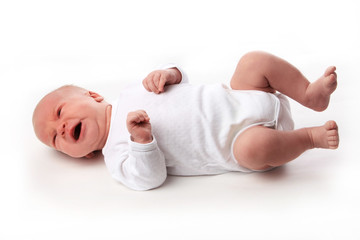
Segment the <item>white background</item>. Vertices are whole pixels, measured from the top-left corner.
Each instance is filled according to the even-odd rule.
[[[195,1],[144,0],[124,1],[67,1],[32,1],[2,0],[0,6],[1,149],[2,153],[0,169],[0,239],[131,239],[360,239],[359,220],[360,216],[359,131],[359,104],[360,24],[359,5],[356,0],[326,1],[307,0],[295,1],[266,0],[244,1]],[[231,173],[217,176],[197,177],[170,177],[160,189],[144,192],[130,191],[110,178],[101,157],[91,160],[73,160],[44,146],[36,139],[32,129],[32,112],[36,104],[45,93],[64,84],[74,84],[95,90],[111,101],[123,86],[132,81],[140,80],[159,63],[176,62],[182,66],[193,83],[228,82],[241,55],[252,50],[266,50],[286,59],[295,65],[312,81],[317,79],[330,64],[338,67],[338,89],[333,95],[330,106],[325,112],[317,113],[291,102],[296,128],[322,124],[331,118],[338,121],[342,145],[335,151],[317,149],[308,152],[284,167],[262,174]]]

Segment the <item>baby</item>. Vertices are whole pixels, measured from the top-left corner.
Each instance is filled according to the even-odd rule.
[[[339,142],[337,123],[330,121],[321,126],[293,130],[294,126],[291,117],[289,104],[285,95],[316,111],[323,111],[328,107],[330,96],[336,88],[337,82],[336,68],[332,66],[316,81],[311,83],[293,66],[284,60],[265,52],[249,52],[240,59],[230,83],[231,89],[221,84],[207,85],[192,85],[187,83],[187,77],[179,67],[170,65],[150,73],[142,82],[143,86],[131,86],[122,91],[117,101],[112,104],[107,103],[100,94],[74,86],[64,86],[46,95],[38,104],[33,115],[33,124],[36,135],[45,144],[57,150],[76,158],[93,156],[95,151],[102,150],[106,165],[113,177],[131,189],[146,190],[158,187],[165,181],[167,174],[176,175],[202,175],[217,174],[233,171],[249,172],[256,171],[265,171],[284,164],[294,159],[308,149],[318,148],[337,149]]]

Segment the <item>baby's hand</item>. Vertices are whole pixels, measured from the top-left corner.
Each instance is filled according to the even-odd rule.
[[[127,128],[129,132],[131,135],[131,140],[135,142],[142,143],[142,144],[149,143],[152,141],[152,137],[150,119],[147,114],[144,110],[139,110],[132,112],[128,113],[126,124],[127,124]]]
[[[164,86],[167,85],[177,84],[181,82],[181,74],[177,68],[172,68],[168,69],[162,70],[157,70],[150,73],[142,82],[144,86],[147,91],[156,93],[157,94],[164,92]]]

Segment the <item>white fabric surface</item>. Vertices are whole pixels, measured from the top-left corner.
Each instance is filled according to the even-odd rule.
[[[232,143],[239,132],[251,126],[259,125],[286,130],[293,130],[293,122],[290,115],[289,104],[285,96],[272,94],[259,91],[246,91],[232,90],[221,84],[195,85],[183,83],[166,87],[164,93],[158,95],[151,92],[147,92],[141,84],[135,84],[121,91],[119,98],[112,104],[112,115],[109,135],[103,151],[106,165],[114,178],[130,188],[138,190],[146,190],[160,186],[166,179],[167,173],[171,175],[200,175],[219,174],[231,171],[251,172],[252,171],[240,166],[234,159],[232,155]],[[138,144],[131,141],[126,126],[126,120],[128,112],[144,109],[150,117],[154,139],[150,144]],[[182,70],[182,76],[186,76]],[[184,77],[185,83],[188,78]],[[278,117],[281,111],[281,118]]]

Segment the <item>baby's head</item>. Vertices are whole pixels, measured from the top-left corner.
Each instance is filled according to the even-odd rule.
[[[105,144],[110,126],[111,105],[106,102],[103,97],[96,93],[76,86],[64,86],[51,92],[41,99],[34,111],[33,116],[33,126],[37,137],[45,144],[72,157],[92,157],[94,151],[101,150]]]

